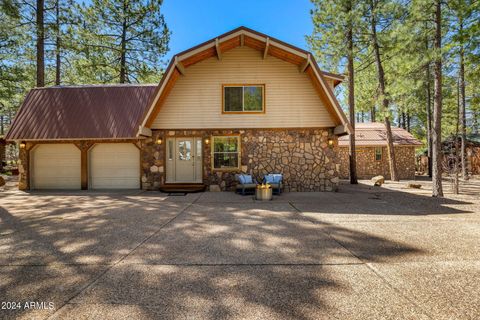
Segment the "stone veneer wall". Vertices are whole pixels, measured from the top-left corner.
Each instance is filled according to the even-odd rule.
[[[19,148],[19,158],[17,162],[19,173],[19,179],[18,186],[19,190],[27,190],[30,188],[29,183],[29,149],[33,147],[30,143],[26,143],[26,148]]]
[[[275,129],[271,130],[248,129],[244,130],[154,130],[152,136],[137,142],[141,150],[142,189],[158,189],[165,181],[165,144],[155,144],[160,136],[164,142],[167,137],[194,136],[211,139],[211,135],[239,134],[241,139],[241,168],[237,171],[213,171],[211,167],[211,143],[203,145],[203,158],[204,166],[203,171],[204,183],[214,190],[232,190],[236,184],[234,177],[235,173],[245,172],[251,174],[260,182],[265,174],[277,172],[284,175],[285,191],[332,191],[338,188],[340,163],[337,154],[337,141],[334,136],[334,147],[329,147],[327,142],[330,135],[329,131],[325,129]],[[37,143],[26,142],[26,148],[21,148],[19,152],[19,190],[29,190],[29,152]],[[95,143],[108,143],[112,141],[85,141],[73,141],[81,150],[86,150]],[[44,142],[40,143],[73,143],[66,141]],[[117,142],[136,142],[133,140],[120,140]]]
[[[387,147],[382,147],[382,161],[375,161],[375,147],[364,147],[358,146],[356,155],[357,169],[357,177],[360,179],[369,179],[375,176],[380,175],[384,176],[386,179],[390,179],[390,171],[388,158]],[[395,156],[397,164],[397,170],[399,175],[399,179],[413,179],[415,176],[415,146],[395,146]],[[339,153],[340,163],[341,163],[339,175],[341,179],[349,179],[349,162],[348,147],[339,147]]]
[[[166,135],[164,131],[157,131],[159,130],[153,132],[152,137],[149,137],[141,141],[141,173],[142,171],[141,181],[142,189],[149,190],[158,189],[165,181],[165,145],[166,147],[165,138]],[[156,144],[157,138],[163,138],[163,144]]]
[[[193,136],[202,137],[204,141],[214,135],[239,134],[241,139],[241,168],[237,171],[214,171],[211,167],[211,142],[207,144],[203,143],[203,180],[206,185],[210,186],[210,190],[233,190],[236,184],[234,177],[235,173],[245,172],[251,174],[260,182],[266,173],[283,173],[284,179],[285,191],[333,191],[337,189],[339,180],[338,173],[340,166],[337,155],[337,140],[334,136],[334,147],[328,146],[329,130],[325,129],[246,129],[244,130],[153,130],[153,136],[142,141],[142,185],[144,189],[155,189],[165,182],[165,143],[159,145],[154,143],[159,137],[165,142],[167,137]]]

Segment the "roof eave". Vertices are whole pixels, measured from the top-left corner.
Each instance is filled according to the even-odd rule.
[[[99,140],[104,141],[130,140],[136,140],[146,138],[141,136],[142,137],[98,137],[94,138],[90,137],[79,137],[71,138],[73,137],[57,138],[18,138],[18,137],[7,140],[5,141],[14,142],[41,142],[74,141],[95,141]]]

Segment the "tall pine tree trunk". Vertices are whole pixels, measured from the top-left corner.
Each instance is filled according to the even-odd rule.
[[[371,16],[371,30],[372,42],[377,69],[378,78],[379,84],[379,88],[382,101],[382,112],[384,116],[384,121],[386,130],[387,146],[387,150],[389,158],[389,163],[391,179],[393,181],[399,181],[397,172],[395,154],[390,120],[389,115],[389,101],[386,94],[386,88],[385,77],[380,54],[380,50],[376,30],[377,24],[375,15],[374,10],[374,6],[373,1],[370,2]]]
[[[56,49],[55,54],[56,58],[55,71],[55,85],[60,85],[61,83],[61,44],[60,31],[61,33],[60,26],[60,0],[57,0],[56,3],[55,21],[56,25],[56,41],[55,45]]]
[[[45,70],[44,47],[45,34],[44,19],[44,0],[37,0],[36,5],[36,33],[37,37],[36,42],[36,87],[45,87]]]
[[[466,156],[465,151],[466,145],[466,111],[465,88],[465,75],[464,52],[464,48],[461,44],[460,53],[459,83],[460,103],[460,119],[461,141],[461,159],[462,177],[464,180],[468,179],[468,174],[466,166]],[[463,20],[460,16],[460,34],[463,34]]]
[[[123,83],[127,82],[126,67],[126,43],[127,23],[126,19],[127,11],[127,3],[125,0],[123,6],[124,18],[122,24],[121,45],[120,69],[119,83]]]
[[[121,42],[121,49],[120,68],[120,77],[119,82],[124,84],[127,80],[126,73],[126,23],[124,23],[123,26]]]
[[[435,7],[435,32],[434,47],[435,51],[434,70],[434,97],[432,141],[432,197],[443,197],[442,176],[442,160],[441,137],[442,130],[441,129],[442,105],[442,57],[441,53],[442,45],[442,36],[441,32],[442,16],[441,0],[436,0]]]
[[[428,177],[432,177],[432,130],[431,107],[431,90],[430,67],[430,63],[427,63],[426,68],[426,109],[427,123],[426,127],[427,143],[428,168]],[[428,48],[428,42],[427,44],[427,50]]]
[[[431,65],[429,60],[428,60],[425,67],[426,77],[426,134],[427,146],[428,168],[428,176],[432,178],[432,145],[431,134],[432,130],[431,107],[431,68],[430,70]],[[425,47],[426,51],[429,51],[429,40],[428,36],[425,40]],[[425,22],[425,29],[427,35],[428,33],[428,22]]]
[[[455,194],[459,194],[459,147],[458,138],[459,134],[460,112],[460,82],[458,79],[457,84],[457,100],[456,121],[456,125],[455,136],[452,150],[454,149],[455,150],[454,159],[454,166],[453,193]]]
[[[350,184],[358,184],[356,170],[356,161],[355,138],[355,110],[354,87],[354,68],[353,37],[353,27],[351,19],[349,17],[348,31],[347,29],[348,52],[348,86],[349,90],[348,94],[349,112],[350,123],[354,131],[350,134],[349,139],[350,143],[349,148],[350,180]],[[348,13],[351,13],[352,9],[352,3],[350,0],[348,3]]]
[[[407,119],[406,124],[406,129],[409,133],[411,129],[411,118],[409,110],[406,115]]]

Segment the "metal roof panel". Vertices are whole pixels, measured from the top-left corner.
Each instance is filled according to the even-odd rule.
[[[31,89],[20,108],[6,137],[7,140],[40,140],[63,139],[101,139],[134,138],[151,97],[155,91],[156,85],[90,85],[86,86],[61,86]]]

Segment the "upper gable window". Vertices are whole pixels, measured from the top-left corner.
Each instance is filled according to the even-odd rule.
[[[265,112],[265,101],[264,97],[265,85],[223,85],[223,113],[261,113]]]

